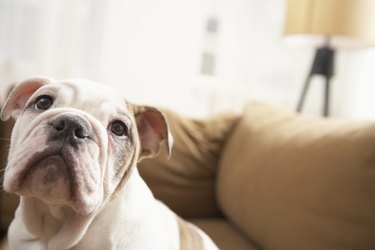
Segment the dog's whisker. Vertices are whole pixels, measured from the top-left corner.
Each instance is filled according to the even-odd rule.
[[[9,141],[11,140],[8,138],[0,138],[0,140]]]

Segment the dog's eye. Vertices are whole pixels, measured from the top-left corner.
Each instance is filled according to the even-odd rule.
[[[52,106],[53,102],[53,98],[50,96],[46,95],[42,95],[37,98],[35,102],[35,108],[38,110],[46,110],[50,108]]]
[[[111,132],[117,136],[128,136],[128,129],[124,122],[117,120],[111,123],[110,128]]]

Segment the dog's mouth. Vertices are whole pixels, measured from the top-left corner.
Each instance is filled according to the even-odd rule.
[[[72,186],[73,181],[75,177],[72,173],[74,173],[74,166],[67,163],[66,158],[60,151],[51,147],[41,152],[37,153],[33,155],[24,169],[20,174],[19,179],[19,191],[17,191],[20,195],[29,196],[34,196],[44,200],[47,200],[51,203],[58,203],[62,201],[66,201],[72,199],[72,193],[76,188]]]
[[[79,159],[80,155],[70,147],[51,145],[46,149],[33,155],[19,176],[18,189],[17,193],[22,196],[36,197],[50,204],[57,205],[67,205],[78,211],[83,212],[87,209],[88,201],[96,189],[97,180],[92,179],[91,172],[87,170],[87,166],[81,163]]]
[[[41,184],[46,185],[56,182],[60,178],[68,179],[70,171],[64,160],[60,154],[46,155],[48,156],[37,157],[29,164],[21,175],[20,183],[26,183],[29,178],[36,174],[40,174],[37,172],[42,172],[41,179]]]

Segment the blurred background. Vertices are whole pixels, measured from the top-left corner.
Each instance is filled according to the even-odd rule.
[[[115,87],[128,99],[134,102],[168,107],[190,116],[201,117],[224,111],[240,111],[245,103],[255,99],[278,105],[290,110],[295,110],[306,76],[310,69],[315,50],[314,46],[293,46],[286,42],[284,31],[287,0],[162,0],[0,0],[0,86],[2,103],[11,83],[33,75],[45,75],[55,78],[87,78]],[[335,74],[332,80],[330,116],[345,118],[375,119],[375,49],[367,47],[360,49],[337,50],[335,61]],[[318,77],[313,79],[306,100],[303,113],[321,116],[323,81]],[[336,10],[340,12],[340,4]]]

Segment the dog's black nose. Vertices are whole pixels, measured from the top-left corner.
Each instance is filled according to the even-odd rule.
[[[86,121],[78,116],[70,115],[62,115],[55,119],[51,124],[52,126],[52,139],[58,139],[69,138],[69,142],[72,144],[75,144],[89,137],[90,133],[89,127]]]

